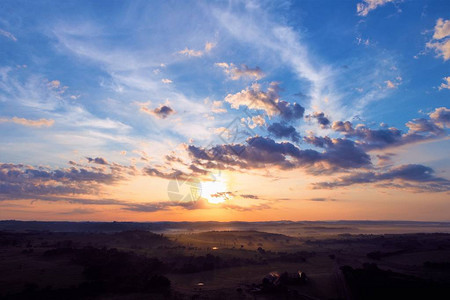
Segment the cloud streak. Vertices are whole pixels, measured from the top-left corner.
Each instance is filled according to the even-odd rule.
[[[15,42],[17,42],[17,38],[11,33],[2,29],[0,29],[0,35],[1,35]]]
[[[24,118],[14,117],[10,118],[0,118],[0,123],[4,123],[9,122],[25,126],[32,127],[52,127],[55,122],[54,120],[50,119],[46,119],[32,120]]]
[[[328,182],[321,182],[313,184],[314,189],[330,189],[340,187],[346,187],[351,185],[381,183],[386,187],[390,185],[397,188],[410,189],[422,192],[446,192],[450,191],[450,181],[444,178],[436,177],[432,168],[417,164],[410,164],[394,167],[384,172],[360,172],[338,178],[336,181]]]
[[[259,67],[251,68],[250,69],[247,65],[243,64],[241,66],[237,66],[232,63],[227,63],[224,62],[220,63],[216,63],[215,65],[219,67],[223,68],[224,72],[233,80],[238,80],[242,78],[247,78],[251,79],[258,80],[264,77],[264,73],[262,71]]]
[[[358,3],[357,4],[357,14],[364,17],[368,15],[370,11],[371,11],[379,7],[383,6],[387,3],[392,3],[396,0],[363,0],[362,2]]]

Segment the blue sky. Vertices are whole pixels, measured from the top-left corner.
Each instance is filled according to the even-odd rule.
[[[175,175],[198,177],[207,185],[209,173],[228,173],[225,185],[210,186],[219,193],[228,193],[213,210],[264,211],[274,209],[277,197],[268,192],[261,196],[251,186],[269,174],[286,189],[288,199],[354,199],[367,188],[383,193],[390,182],[395,191],[395,199],[414,194],[418,205],[410,217],[418,219],[423,195],[435,199],[433,210],[447,205],[449,172],[448,142],[450,79],[450,3],[446,1],[416,1],[362,0],[358,1],[287,1],[274,3],[267,1],[65,1],[1,1],[0,11],[0,155],[4,174],[12,168],[25,174],[20,183],[4,175],[1,200],[6,209],[1,217],[31,218],[44,210],[50,219],[75,205],[89,205],[92,214],[73,218],[103,218],[95,204],[66,200],[77,196],[86,199],[114,199],[110,210],[166,214],[154,218],[167,219],[203,219],[195,210],[207,211],[209,206],[187,207],[167,204],[167,182]],[[58,170],[90,171],[95,175],[114,175],[110,182],[92,180],[93,186],[85,186],[86,178],[76,193],[72,188],[75,182],[53,178],[49,182],[30,174],[32,168],[52,173]],[[137,180],[156,188],[130,199],[126,199],[126,192]],[[310,211],[305,218],[331,218],[317,213],[319,208],[294,202],[282,206]],[[362,205],[354,215],[342,215],[348,218],[375,218]],[[239,164],[204,156],[215,149]],[[48,191],[39,187],[39,196],[26,188],[51,185],[63,189]],[[260,199],[260,203],[250,203],[247,198],[238,196],[240,189]],[[245,134],[237,139],[229,124],[238,125]],[[148,210],[128,206],[120,202],[147,204]],[[401,217],[400,210],[378,218]],[[180,159],[178,166],[166,159],[171,155]],[[300,187],[291,184],[297,178],[305,178]],[[237,144],[243,152],[230,154]],[[5,207],[20,204],[20,208],[9,211]],[[57,207],[48,207],[51,202],[66,203]],[[443,219],[430,212],[428,219]],[[356,174],[362,183],[349,179]],[[351,122],[351,128],[341,125],[346,121]],[[96,163],[94,158],[101,158],[106,163]],[[338,209],[356,204],[350,201]],[[277,209],[279,218],[283,218],[283,210]],[[416,188],[425,181],[427,186]]]

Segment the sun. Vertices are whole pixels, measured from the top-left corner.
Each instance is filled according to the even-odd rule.
[[[201,189],[201,193],[202,197],[206,199],[209,203],[216,204],[222,203],[229,199],[230,199],[231,194],[228,190],[226,181],[222,177],[218,177],[213,181],[208,181],[202,182]]]

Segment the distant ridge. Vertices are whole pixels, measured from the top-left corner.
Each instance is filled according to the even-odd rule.
[[[0,231],[40,231],[63,232],[116,232],[128,230],[145,230],[154,232],[189,231],[231,230],[264,230],[270,227],[284,227],[295,226],[309,228],[313,229],[318,226],[345,225],[357,227],[365,225],[380,226],[391,226],[402,227],[413,226],[426,228],[427,227],[437,227],[450,228],[450,222],[403,221],[389,220],[349,220],[327,221],[291,221],[287,220],[277,221],[249,222],[242,221],[220,222],[216,221],[182,222],[163,221],[155,222],[82,222],[60,221],[31,221],[9,220],[4,220],[0,222]]]

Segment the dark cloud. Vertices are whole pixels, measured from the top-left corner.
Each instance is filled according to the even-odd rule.
[[[335,199],[331,198],[315,197],[317,198],[311,198],[307,200],[312,201],[319,202],[332,201],[336,201]]]
[[[342,168],[355,168],[366,167],[371,165],[371,161],[370,156],[366,153],[352,141],[347,139],[339,139],[333,139],[331,144],[326,147],[327,151],[322,154],[323,160],[324,161],[332,165]]]
[[[205,198],[200,198],[196,201],[179,202],[165,201],[161,202],[139,203],[129,203],[122,208],[125,210],[136,212],[149,212],[164,211],[169,210],[173,208],[182,208],[187,210],[206,209],[211,207],[239,211],[250,211],[268,209],[272,208],[269,205],[264,203],[256,205],[246,206],[242,206],[226,202],[218,204],[211,205]],[[221,198],[225,195],[220,195]]]
[[[169,171],[162,171],[155,167],[144,167],[143,170],[143,174],[145,175],[163,178],[166,179],[177,179],[175,178],[182,179],[186,179],[190,177],[190,175],[182,171],[175,169],[173,169]]]
[[[430,118],[437,124],[442,127],[446,127],[449,128],[450,126],[450,109],[449,109],[445,107],[439,107],[441,108],[436,108],[435,111],[429,114]]]
[[[449,109],[442,107],[429,114],[429,118],[419,118],[411,120],[405,124],[408,129],[408,133],[402,133],[402,131],[394,127],[375,129],[371,129],[361,124],[354,127],[352,123],[348,121],[343,122],[339,121],[333,123],[332,127],[335,131],[343,133],[347,138],[355,138],[360,146],[365,150],[382,149],[420,142],[440,138],[446,136],[445,127],[448,127],[449,121]]]
[[[15,199],[39,199],[48,195],[62,195],[85,194],[98,194],[101,186],[113,184],[119,180],[123,179],[125,175],[123,171],[129,169],[123,168],[105,168],[105,170],[91,167],[73,166],[69,168],[51,169],[47,167],[36,167],[20,164],[0,164],[0,200]]]
[[[209,195],[214,198],[220,198],[228,200],[231,199],[232,196],[234,196],[234,193],[232,192],[219,192]]]
[[[306,118],[306,119],[310,120],[312,119],[316,119],[321,128],[328,128],[331,122],[330,121],[325,115],[323,112],[315,112],[311,115],[307,115]]]
[[[445,130],[439,126],[432,120],[423,118],[416,118],[418,119],[413,119],[413,120],[406,123],[406,125],[409,129],[409,134],[418,133],[429,133],[437,135],[441,134]]]
[[[256,195],[250,194],[241,194],[240,197],[248,199],[258,199],[260,198]]]
[[[326,149],[326,152],[320,153],[321,157],[321,161],[335,167],[344,168],[354,168],[367,167],[371,166],[371,160],[369,155],[351,140],[342,138],[332,139],[328,137],[323,137],[309,136],[304,138],[305,141],[318,147]]]
[[[202,175],[206,175],[210,173],[209,171],[202,169],[198,167],[193,164],[192,163],[189,167],[190,170],[194,173]]]
[[[378,158],[378,163],[381,164],[385,164],[391,162],[393,156],[395,156],[395,154],[393,153],[387,153],[383,154],[379,154],[375,156]]]
[[[281,123],[276,122],[272,124],[268,127],[268,131],[276,137],[279,138],[288,138],[295,142],[299,142],[300,136],[299,134],[294,127],[285,123]]]
[[[305,110],[306,109],[297,103],[292,104],[282,100],[281,100],[276,103],[276,105],[280,113],[280,115],[284,120],[289,121],[301,119],[303,117]]]
[[[333,144],[332,139],[326,136],[325,137],[311,136],[306,136],[305,138],[304,136],[304,141],[317,147],[324,148]]]
[[[391,185],[395,187],[406,188],[413,188],[418,191],[428,191],[441,192],[450,191],[450,181],[444,178],[434,176],[434,171],[432,168],[417,164],[409,164],[395,167],[385,172],[360,172],[339,178],[338,180],[331,182],[321,182],[314,184],[314,189],[328,188],[332,188],[348,186],[358,184],[375,183],[380,182],[386,185]],[[405,183],[395,183],[392,181],[399,181]],[[411,184],[412,182],[416,184]]]
[[[167,155],[166,154],[165,159],[167,162],[172,162],[183,163],[183,161],[179,158],[174,155]]]
[[[342,168],[354,168],[371,167],[370,157],[351,140],[341,139],[333,139],[323,152],[319,152],[311,149],[302,150],[293,144],[288,142],[284,142],[278,143],[271,139],[264,137],[256,136],[247,139],[247,144],[231,144],[217,145],[207,149],[191,145],[187,147],[191,157],[200,161],[212,161],[216,163],[222,163],[225,165],[237,166],[243,169],[262,168],[270,165],[279,167],[283,169],[290,169],[300,167],[304,167],[313,172],[317,172],[335,170]]]
[[[98,157],[94,158],[88,157],[86,157],[88,161],[88,162],[92,163],[91,162],[98,164],[104,165],[108,165],[108,163],[104,158]]]
[[[155,116],[159,118],[164,119],[171,115],[175,113],[175,110],[170,107],[167,105],[161,105],[160,107],[153,109],[153,110],[146,107],[145,106],[141,107],[141,111],[142,111]]]
[[[175,207],[183,208],[188,210],[201,209],[205,209],[207,204],[205,199],[200,198],[196,201],[177,202],[173,201],[148,202],[146,203],[128,203],[123,205],[122,209],[125,210],[137,212],[150,212],[165,211]]]

